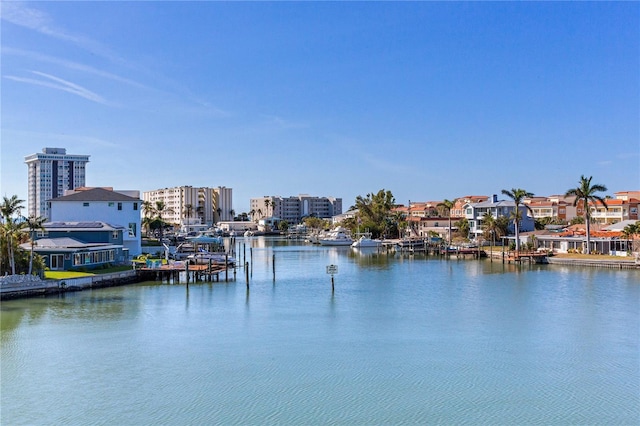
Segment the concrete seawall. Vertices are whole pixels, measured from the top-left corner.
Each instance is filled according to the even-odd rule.
[[[92,276],[60,280],[42,280],[36,276],[22,275],[6,276],[0,278],[0,299],[6,299],[38,296],[50,294],[56,294],[71,291],[79,291],[84,289],[110,287],[134,283],[139,282],[138,275],[135,270],[97,275]]]
[[[635,261],[621,260],[601,260],[579,259],[573,259],[554,257],[547,258],[549,264],[558,265],[563,265],[581,267],[593,267],[615,269],[640,269],[640,264],[633,262]]]

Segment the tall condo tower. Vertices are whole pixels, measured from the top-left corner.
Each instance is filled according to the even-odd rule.
[[[86,165],[89,161],[89,155],[68,155],[65,148],[44,148],[42,152],[29,155],[24,158],[28,168],[28,216],[40,216],[50,219],[48,200],[65,195],[64,190],[72,190],[76,188],[85,186],[85,171]]]

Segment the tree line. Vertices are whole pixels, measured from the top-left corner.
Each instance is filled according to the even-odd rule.
[[[0,208],[0,274],[37,274],[44,270],[44,261],[34,250],[37,243],[37,233],[44,230],[45,217],[36,216],[24,217],[21,213],[24,208],[24,201],[14,194],[10,197],[4,196]],[[391,191],[382,189],[377,192],[355,197],[355,205],[351,207],[358,210],[357,215],[344,221],[342,225],[353,232],[364,231],[370,232],[374,238],[398,238],[410,227],[406,216],[396,210],[397,205]],[[519,229],[522,218],[522,207],[533,214],[530,207],[523,202],[525,198],[532,197],[533,193],[520,188],[514,188],[510,190],[503,189],[502,193],[514,202],[515,208],[510,217],[502,216],[497,217],[487,214],[482,218],[484,237],[488,240],[508,235],[509,225],[512,221],[514,226],[516,250],[520,249]],[[586,253],[590,253],[590,227],[592,220],[589,204],[599,204],[608,209],[606,199],[598,194],[607,190],[606,186],[592,183],[592,177],[581,176],[578,186],[566,191],[565,196],[574,197],[573,206],[584,205],[584,222],[586,226]],[[142,221],[147,233],[157,229],[161,242],[166,224],[163,217],[173,211],[163,201],[152,203],[146,202],[142,205],[144,217]],[[466,239],[469,231],[469,222],[464,218],[452,224],[452,210],[456,200],[445,200],[436,206],[443,216],[449,218],[448,244],[452,243],[453,227],[457,228],[458,237]],[[622,234],[626,238],[633,241],[635,236],[640,235],[640,221],[623,228]],[[311,228],[327,228],[330,222],[317,218],[305,218],[305,224]],[[19,245],[30,242],[29,250],[22,249]]]
[[[44,269],[44,262],[41,256],[35,253],[36,235],[38,231],[44,231],[43,225],[46,221],[45,217],[35,216],[23,217],[21,213],[25,202],[16,195],[10,197],[4,196],[0,208],[0,218],[2,222],[0,228],[0,272],[2,276],[10,274],[40,274]],[[23,250],[20,245],[30,241],[30,250]]]
[[[347,219],[342,224],[353,232],[360,230],[368,230],[374,237],[397,238],[401,236],[403,231],[409,228],[409,224],[403,214],[395,210],[396,204],[392,193],[381,188],[378,192],[356,197],[355,205],[350,208],[359,210],[356,217]],[[510,223],[513,223],[515,238],[515,249],[520,251],[520,226],[523,219],[523,211],[527,210],[535,220],[532,209],[524,202],[525,198],[534,197],[533,193],[521,188],[514,188],[510,190],[504,189],[500,192],[514,202],[515,208],[509,217],[505,216],[494,217],[489,213],[485,214],[482,219],[483,236],[488,242],[508,235]],[[608,191],[605,185],[592,183],[592,176],[587,178],[582,174],[577,187],[568,189],[565,193],[565,197],[574,197],[573,206],[583,205],[584,209],[584,216],[576,218],[574,222],[583,222],[586,226],[586,254],[590,253],[590,229],[592,221],[590,204],[596,205],[600,204],[608,210],[606,199],[598,193]],[[446,199],[436,206],[441,215],[449,218],[448,244],[452,243],[454,226],[457,230],[457,237],[466,240],[471,226],[465,217],[452,224],[452,211],[457,199],[451,200]],[[640,220],[634,224],[628,225],[621,234],[632,241],[635,235],[640,235]],[[551,221],[547,220],[536,220],[536,226],[539,230]]]

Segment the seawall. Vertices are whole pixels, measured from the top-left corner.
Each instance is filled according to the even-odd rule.
[[[110,287],[134,283],[139,282],[139,277],[135,270],[112,273],[77,278],[58,280],[41,280],[38,276],[20,275],[5,276],[0,278],[0,299],[4,300],[7,299],[38,296],[52,294],[57,294],[72,291],[79,291],[84,289]]]

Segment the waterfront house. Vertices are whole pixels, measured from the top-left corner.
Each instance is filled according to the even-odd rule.
[[[484,214],[490,214],[495,218],[503,216],[509,218],[509,233],[515,233],[515,229],[513,217],[516,209],[516,204],[512,201],[499,201],[494,194],[491,200],[475,203],[469,203],[464,206],[464,215],[469,223],[469,238],[475,240],[484,233],[483,226]],[[518,208],[521,216],[519,231],[524,232],[533,231],[535,227],[534,219],[528,215],[528,209],[521,204]]]
[[[446,241],[449,241],[449,217],[432,217],[418,218],[412,217],[410,221],[414,228],[417,236],[424,238],[436,236]],[[451,218],[451,231],[452,233],[457,231],[456,222],[460,218]]]
[[[458,219],[465,216],[465,206],[469,204],[473,204],[490,200],[488,196],[480,195],[467,195],[455,199],[454,205],[451,211],[451,216]]]
[[[524,202],[530,208],[533,213],[533,217],[537,219],[549,218],[556,222],[567,223],[577,216],[577,208],[573,204],[575,197],[566,197],[559,195],[544,197],[534,197],[525,199]]]
[[[93,269],[112,264],[126,261],[128,254],[123,245],[123,234],[127,228],[112,225],[102,222],[48,222],[43,225],[44,231],[38,232],[35,240],[34,251],[43,257],[46,267],[52,270],[68,270]],[[24,243],[20,247],[27,251],[31,250],[31,243]]]
[[[98,221],[126,228],[122,244],[129,256],[136,256],[142,253],[141,242],[141,210],[142,201],[139,196],[139,191],[115,191],[111,188],[77,188],[72,191],[66,191],[64,196],[55,198],[49,201],[50,207],[51,222],[87,222]]]
[[[525,232],[520,235],[522,242],[531,242],[536,249],[545,249],[557,253],[572,253],[570,252],[582,253],[586,251],[586,226],[583,224],[577,224],[558,229],[550,227],[542,231]],[[634,221],[626,221],[613,225],[607,226],[596,224],[592,225],[590,232],[590,253],[596,253],[617,256],[627,256],[632,250],[632,242],[624,237],[622,231],[627,224],[634,223]]]
[[[598,204],[590,203],[591,215],[592,218],[595,222],[605,224],[614,224],[618,222],[629,220],[635,222],[638,218],[638,208],[640,203],[638,199],[632,198],[627,199],[606,199],[607,208],[598,203]]]
[[[343,221],[347,219],[354,219],[357,217],[359,210],[357,209],[351,209],[346,212],[336,215],[332,217],[332,224],[335,225],[339,224]]]

